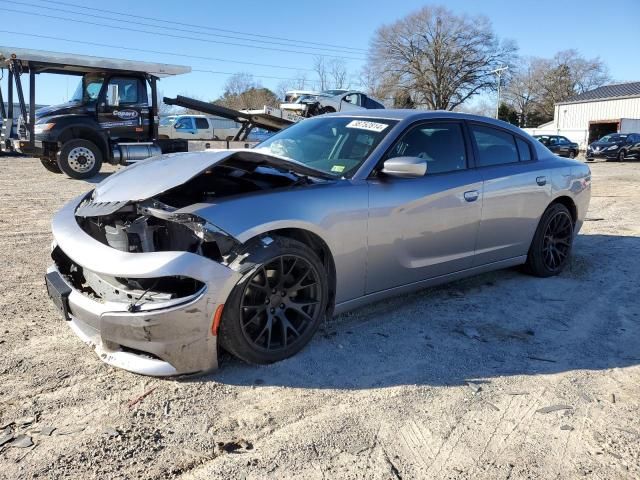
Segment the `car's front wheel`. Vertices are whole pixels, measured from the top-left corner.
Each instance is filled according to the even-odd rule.
[[[219,333],[220,344],[226,350],[241,359],[251,363],[264,364],[280,361],[298,352],[309,342],[327,312],[328,286],[327,275],[322,263],[314,251],[306,245],[293,239],[273,236],[268,238],[268,244],[263,240],[256,242],[246,253],[237,268],[245,274],[234,288],[225,305]]]
[[[573,219],[567,207],[559,203],[553,203],[543,214],[536,231],[529,250],[525,269],[534,276],[547,277],[559,274],[567,264],[571,251],[573,241],[574,229]]]
[[[626,155],[626,151],[623,149],[621,149],[618,154],[618,156],[617,160],[620,162],[624,161]]]

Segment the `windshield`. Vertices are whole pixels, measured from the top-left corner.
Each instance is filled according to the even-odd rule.
[[[85,74],[78,85],[70,101],[76,102],[87,103],[97,99],[103,83],[104,75],[100,74]]]
[[[622,141],[626,139],[627,135],[614,134],[610,134],[603,137],[598,141],[603,142],[617,142]]]
[[[374,119],[347,117],[325,117],[305,120],[277,133],[254,148],[258,151],[287,158],[304,164],[309,167],[337,177],[349,177],[354,174],[375,148],[397,122],[392,120]]]
[[[164,117],[160,119],[159,124],[161,126],[168,126],[174,123],[175,122],[177,117]]]

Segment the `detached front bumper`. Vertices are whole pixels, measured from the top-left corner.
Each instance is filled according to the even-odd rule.
[[[94,347],[101,359],[107,363],[140,374],[162,376],[208,371],[217,368],[217,339],[212,330],[212,323],[217,307],[224,304],[231,290],[240,278],[238,273],[210,259],[188,252],[166,252],[130,253],[119,251],[97,241],[79,227],[74,212],[84,195],[69,202],[53,217],[52,228],[56,245],[75,265],[98,275],[129,278],[151,279],[163,277],[184,277],[197,280],[205,285],[194,294],[162,302],[141,302],[137,311],[129,311],[130,302],[104,300],[90,296],[73,285],[69,277],[62,274],[58,265],[49,266],[48,272],[60,277],[70,291],[67,298],[69,326],[82,340]]]

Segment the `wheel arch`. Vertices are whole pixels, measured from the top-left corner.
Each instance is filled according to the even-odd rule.
[[[564,195],[557,197],[551,202],[547,208],[555,204],[561,204],[565,206],[569,211],[571,215],[574,225],[575,225],[578,219],[578,214],[577,207],[575,203],[571,197]]]
[[[295,240],[304,244],[310,248],[317,254],[323,265],[327,274],[329,289],[328,293],[327,312],[328,319],[331,315],[335,304],[337,279],[335,263],[333,254],[327,242],[318,234],[308,229],[297,227],[284,227],[267,230],[259,234],[252,237],[243,243],[248,243],[257,238],[273,235],[289,238]]]
[[[106,139],[92,128],[85,126],[69,126],[59,133],[58,142],[62,145],[70,140],[79,139],[86,140],[92,142],[100,149],[104,161],[108,161],[111,157]]]

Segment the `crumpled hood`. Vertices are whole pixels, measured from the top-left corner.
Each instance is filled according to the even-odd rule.
[[[138,162],[110,176],[101,182],[95,189],[91,199],[91,204],[103,204],[107,203],[118,204],[146,200],[183,184],[213,166],[233,156],[241,156],[243,160],[294,170],[302,175],[319,176],[327,177],[327,174],[309,167],[304,164],[288,158],[268,153],[263,149],[237,149],[235,150],[210,150],[202,152],[176,153],[152,157],[146,160]]]
[[[115,173],[99,183],[94,192],[92,201],[98,203],[139,201],[150,198],[182,184],[214,165],[233,155],[237,151],[231,150],[211,151],[168,154],[147,159],[136,163]]]

